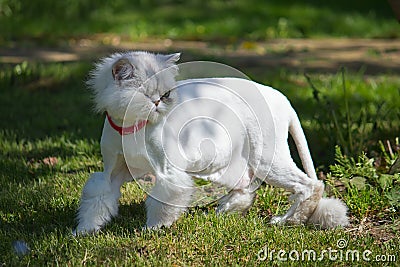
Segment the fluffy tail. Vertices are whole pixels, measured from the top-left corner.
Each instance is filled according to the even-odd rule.
[[[307,223],[318,225],[323,229],[332,228],[339,226],[347,226],[349,222],[347,215],[347,207],[343,201],[333,198],[322,198],[323,189],[324,187],[321,181],[318,180],[314,188],[314,195],[304,202],[303,208],[309,208],[316,204],[316,208],[307,221]],[[289,127],[289,131],[294,140],[304,169],[307,175],[311,178],[317,180],[314,166],[304,133],[297,115],[293,109],[293,115]]]

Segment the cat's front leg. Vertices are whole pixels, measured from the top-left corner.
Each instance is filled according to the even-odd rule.
[[[99,230],[107,221],[111,220],[111,217],[116,215],[115,204],[115,198],[112,196],[110,180],[105,174],[104,172],[96,172],[91,174],[84,187],[81,195],[80,204],[77,215],[78,225],[73,235],[91,233]]]
[[[102,172],[96,172],[91,174],[82,191],[77,217],[78,225],[73,235],[80,234],[85,234],[98,231],[103,225],[110,221],[112,217],[116,216],[118,212],[118,205],[120,194],[120,187],[129,174],[126,170],[126,166],[122,157],[115,153],[111,153],[104,157],[103,156],[105,170]]]
[[[193,185],[193,181],[191,177],[185,173],[176,173],[167,175],[161,174],[157,174],[156,183],[146,200],[146,206],[147,216],[146,227],[152,229],[157,229],[163,226],[169,227],[179,218],[181,214],[185,212],[190,203],[194,189]]]

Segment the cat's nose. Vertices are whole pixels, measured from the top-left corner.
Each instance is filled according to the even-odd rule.
[[[161,100],[157,100],[153,102],[157,108],[158,104],[159,106],[160,101]]]

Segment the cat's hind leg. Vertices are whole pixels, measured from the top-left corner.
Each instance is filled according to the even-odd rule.
[[[329,228],[333,228],[339,226],[347,226],[349,223],[347,215],[347,207],[341,200],[333,198],[323,198],[324,186],[323,182],[309,177],[296,167],[292,166],[291,168],[285,168],[286,171],[278,173],[274,171],[265,181],[275,186],[281,187],[293,193],[293,195],[289,198],[294,202],[285,215],[281,216],[276,216],[271,219],[271,223],[278,224],[290,223],[291,224],[314,224],[324,229]]]
[[[156,182],[145,202],[147,215],[146,228],[157,229],[163,226],[169,227],[186,211],[190,203],[194,189],[194,185],[191,177],[185,173],[181,172],[167,175],[159,174],[157,175]]]
[[[293,195],[289,198],[294,202],[287,212],[287,213],[282,216],[276,216],[271,219],[271,223],[278,224],[290,223],[295,224],[302,224],[307,222],[309,218],[313,213],[322,197],[324,187],[321,181],[316,180],[309,177],[304,173],[294,164],[289,164],[284,167],[277,168],[273,168],[266,180],[269,184],[279,187],[281,187],[293,193]]]

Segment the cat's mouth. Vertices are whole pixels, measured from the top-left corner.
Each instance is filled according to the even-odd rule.
[[[150,111],[148,115],[148,120],[153,123],[155,123],[159,121],[162,115],[163,114],[161,110],[158,110],[160,109],[154,106]]]

